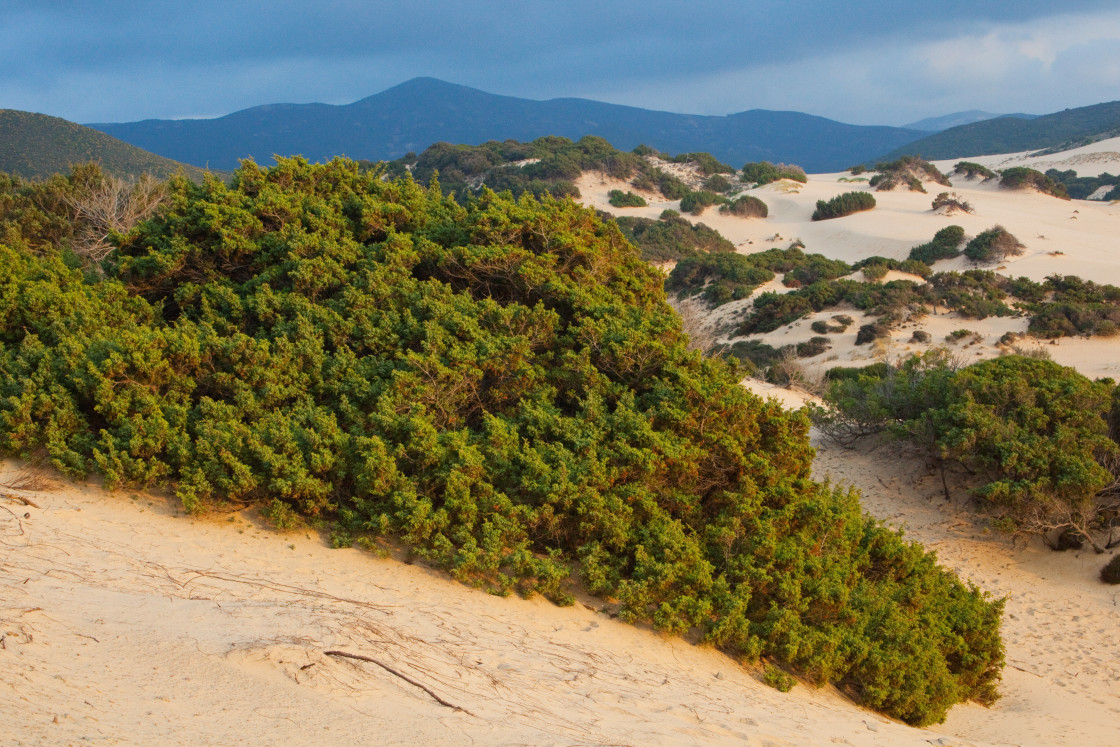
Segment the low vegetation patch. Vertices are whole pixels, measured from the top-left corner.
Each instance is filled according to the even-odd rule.
[[[1105,201],[1120,199],[1120,176],[1112,175],[1106,172],[1094,177],[1089,176],[1079,177],[1074,170],[1060,171],[1056,169],[1050,169],[1045,172],[1046,176],[1056,183],[1061,185],[1072,199],[1087,199],[1103,187],[1112,187],[1108,191],[1103,193],[1098,199]]]
[[[642,196],[632,192],[615,189],[608,192],[609,204],[616,208],[637,207],[646,207],[648,203]]]
[[[974,212],[973,206],[957,193],[941,192],[936,196],[932,202],[932,210],[944,210],[946,215],[950,215],[955,212],[972,213]]]
[[[1003,227],[998,225],[981,233],[967,243],[963,251],[964,256],[973,262],[991,264],[1000,262],[1010,257],[1022,255],[1025,247],[1022,243]]]
[[[951,173],[963,176],[969,179],[980,179],[985,181],[997,178],[999,175],[994,171],[989,168],[978,163],[965,161],[960,161],[955,166]]]
[[[734,245],[715,230],[702,223],[691,223],[674,210],[665,210],[658,220],[620,215],[615,221],[625,236],[638,247],[643,259],[650,262],[661,262],[677,260],[702,253],[734,251]]]
[[[704,190],[690,191],[681,198],[680,206],[681,212],[688,212],[694,215],[700,215],[709,206],[726,202],[727,199],[718,194]]]
[[[1108,435],[1115,386],[1109,381],[1092,381],[1073,370],[1043,359],[1011,355],[958,368],[945,352],[932,351],[886,369],[834,381],[826,398],[831,410],[819,420],[825,432],[846,443],[873,433],[886,433],[922,448],[937,462],[959,464],[970,477],[968,486],[980,509],[992,517],[997,526],[1010,531],[1042,534],[1056,548],[1059,536],[1072,535],[1102,551],[1101,537],[1120,511],[1120,497],[1112,489],[1120,448]]]
[[[926,190],[923,183],[929,181],[946,186],[951,186],[947,177],[943,174],[932,164],[916,156],[903,156],[895,161],[877,164],[875,169],[878,173],[870,179],[869,185],[879,191],[889,191],[899,186],[905,185],[909,190],[924,193]]]
[[[875,199],[870,193],[860,191],[841,194],[827,201],[817,200],[816,208],[812,216],[812,221],[817,221],[842,217],[855,213],[872,209],[877,205]]]
[[[713,306],[748,297],[758,286],[773,279],[774,273],[755,264],[749,256],[733,253],[706,254],[683,259],[675,266],[666,282],[666,289],[679,294],[700,296]]]
[[[964,243],[965,233],[962,226],[952,225],[939,230],[930,242],[912,248],[909,253],[909,259],[919,261],[929,266],[940,260],[954,258],[960,254],[960,247]]]
[[[764,202],[756,197],[749,195],[744,195],[720,207],[720,212],[746,218],[766,218],[768,215],[768,207]]]
[[[1009,189],[1033,189],[1068,201],[1070,197],[1063,186],[1045,174],[1036,170],[1024,167],[1014,167],[1000,171],[1000,186]]]
[[[799,166],[781,163],[775,164],[768,161],[746,163],[741,170],[740,177],[741,181],[756,186],[762,186],[783,179],[787,179],[803,183],[807,182],[807,176],[804,170]]]

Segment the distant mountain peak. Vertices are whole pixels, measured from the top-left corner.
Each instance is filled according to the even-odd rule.
[[[922,136],[921,132],[901,128],[858,126],[800,113],[755,110],[724,116],[678,114],[577,98],[557,98],[543,101],[495,94],[430,77],[417,77],[355,102],[337,106],[317,104],[259,106],[210,120],[168,120],[92,125],[100,130],[145,149],[191,163],[209,163],[233,169],[239,158],[250,157],[267,164],[274,154],[300,154],[315,162],[343,154],[359,159],[392,159],[440,141],[476,145],[493,139],[529,141],[549,134],[578,140],[586,134],[602,137],[623,151],[643,143],[669,153],[705,151],[730,164],[767,160],[796,163],[814,171],[837,171]]]

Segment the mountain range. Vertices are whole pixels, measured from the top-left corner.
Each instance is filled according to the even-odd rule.
[[[816,172],[838,171],[918,139],[927,133],[899,127],[850,125],[798,112],[753,110],[721,117],[669,113],[575,98],[540,101],[497,95],[431,78],[417,78],[348,105],[306,104],[277,104],[254,107],[213,119],[154,120],[126,123],[96,123],[89,126],[156,154],[202,167],[232,169],[242,157],[270,164],[273,155],[302,155],[314,162],[342,154],[357,159],[384,160],[419,151],[438,141],[476,145],[489,140],[530,140],[550,134],[576,139],[584,135],[599,135],[624,151],[643,144],[672,153],[705,151],[734,166],[761,160],[792,162]]]
[[[962,125],[904,144],[879,160],[891,160],[903,155],[920,155],[927,159],[934,160],[1048,149],[1067,149],[1099,140],[1120,135],[1120,101],[1105,103],[1072,109],[1027,119],[1012,115]]]

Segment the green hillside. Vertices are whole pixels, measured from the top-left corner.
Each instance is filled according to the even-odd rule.
[[[952,128],[907,144],[884,156],[882,160],[892,160],[904,155],[920,155],[928,160],[933,160],[1037,150],[1058,147],[1075,147],[1108,137],[1120,135],[1120,101],[1061,111],[1033,119],[1007,116]]]
[[[91,161],[99,163],[105,172],[122,177],[136,177],[144,173],[167,177],[182,169],[187,176],[196,180],[201,178],[203,170],[150,153],[98,131],[57,117],[3,108],[0,112],[0,170],[27,178],[45,178],[55,173],[66,172],[72,165]]]

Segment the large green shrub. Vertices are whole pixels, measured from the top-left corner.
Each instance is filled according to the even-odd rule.
[[[219,501],[253,502],[282,517],[297,513],[332,524],[339,545],[356,536],[392,535],[457,578],[498,592],[538,592],[564,601],[574,568],[587,590],[612,600],[622,618],[695,637],[743,659],[770,658],[815,683],[834,682],[865,704],[917,725],[938,721],[960,700],[993,701],[1001,664],[1000,605],[938,566],[934,556],[863,515],[856,494],[812,480],[807,420],[747,393],[728,364],[689,352],[679,319],[666,302],[660,277],[613,226],[570,200],[504,197],[485,190],[461,204],[407,179],[389,180],[341,159],[320,166],[286,158],[268,170],[245,162],[231,183],[173,181],[164,213],[127,234],[99,280],[68,267],[58,252],[37,256],[18,245],[0,245],[0,450],[8,454],[40,454],[69,475],[100,472],[109,484],[166,484],[191,511]]]
[[[1120,449],[1108,436],[1107,415],[1111,409],[1113,387],[1106,382],[1094,382],[1071,369],[1043,359],[1009,355],[956,370],[945,353],[934,352],[911,359],[876,375],[836,380],[826,398],[835,410],[823,426],[845,438],[886,430],[928,449],[932,458],[963,464],[976,477],[971,487],[982,509],[997,519],[1003,528],[1043,534],[1050,538],[1069,531],[1095,544],[1095,532],[1120,506],[1115,496],[1101,493],[1115,478],[1103,464],[1114,464]]]

